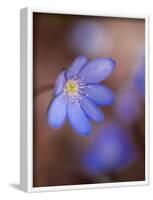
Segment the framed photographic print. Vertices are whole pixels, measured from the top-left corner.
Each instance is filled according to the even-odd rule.
[[[148,25],[149,21],[147,16],[122,16],[114,14],[94,13],[63,12],[25,8],[21,12],[21,84],[21,189],[28,192],[74,189],[92,188],[140,185],[144,185],[148,183],[148,101]]]

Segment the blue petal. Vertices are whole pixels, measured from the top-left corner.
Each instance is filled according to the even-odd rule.
[[[48,124],[54,128],[59,128],[64,124],[66,117],[66,111],[67,99],[63,94],[63,93],[61,94],[56,97],[55,98],[51,103],[50,107],[49,105],[48,114]]]
[[[135,76],[134,83],[136,88],[142,97],[146,96],[145,95],[145,65],[143,65],[139,70]]]
[[[90,100],[87,98],[83,96],[82,97],[80,101],[81,106],[88,117],[98,122],[100,122],[104,120],[104,115],[100,109]]]
[[[67,72],[67,78],[69,79],[77,75],[81,69],[87,62],[87,58],[84,56],[79,56],[79,58],[78,56],[69,68]]]
[[[88,172],[93,174],[105,172],[112,172],[124,169],[125,168],[132,164],[136,161],[138,154],[132,139],[128,131],[119,125],[121,124],[109,122],[109,124],[105,125],[100,131],[97,135],[94,142],[85,155],[83,162],[84,166]]]
[[[106,127],[102,129],[102,133],[100,137],[97,142],[100,143],[95,146],[97,146],[99,145],[101,149],[101,156],[100,154],[101,160],[101,166],[102,166],[101,170],[118,170],[128,166],[130,164],[136,159],[136,150],[133,143],[132,138],[130,138],[129,133],[123,128],[116,124],[111,124]]]
[[[90,134],[91,130],[91,128],[89,120],[87,116],[86,116],[79,103],[72,102],[68,102],[68,108],[67,112],[70,123],[71,123],[72,127],[76,132],[77,133],[81,135],[86,135]]]
[[[82,91],[84,95],[85,95],[95,103],[99,105],[105,106],[110,105],[112,105],[114,103],[115,99],[115,97],[113,93],[110,89],[105,86],[101,84],[90,84],[92,85],[87,85]]]
[[[137,95],[136,91],[132,89],[128,88],[126,88],[118,97],[116,102],[115,111],[118,116],[122,121],[123,122],[127,123],[131,123],[139,118],[139,116],[141,112],[141,108],[139,95]]]
[[[82,162],[85,169],[87,173],[89,173],[93,175],[97,175],[102,172],[101,167],[102,169],[101,163],[101,159],[97,151],[96,152],[93,148],[88,151],[90,152],[87,152],[83,158],[83,162]]]
[[[99,58],[91,61],[87,64],[86,64],[84,68],[83,67],[79,74],[79,77],[82,77],[84,80],[84,82],[89,83],[96,83],[101,81],[105,79],[111,74],[114,69],[115,65],[115,61],[113,59],[107,58]]]
[[[55,95],[56,95],[62,92],[63,90],[63,88],[66,82],[65,74],[65,70],[63,70],[59,75],[57,78],[55,85],[55,87],[54,91]]]

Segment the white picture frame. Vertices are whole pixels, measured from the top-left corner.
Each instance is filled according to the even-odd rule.
[[[20,73],[20,90],[21,97],[20,112],[21,110],[20,117],[21,117],[20,124],[20,170],[21,168],[20,177],[20,187],[23,191],[28,192],[56,191],[59,190],[85,189],[94,188],[117,187],[128,186],[145,185],[149,185],[149,123],[149,114],[148,110],[149,104],[149,94],[148,92],[149,74],[149,16],[122,15],[114,13],[87,13],[72,11],[65,11],[31,8],[25,8],[21,9],[20,16],[20,31],[21,35],[20,40],[21,48],[20,64],[21,68]],[[63,14],[83,15],[98,16],[135,18],[140,18],[145,19],[145,49],[146,79],[146,95],[145,100],[146,104],[145,115],[146,116],[145,123],[145,160],[145,180],[143,181],[122,182],[112,183],[102,183],[94,184],[76,185],[62,186],[40,187],[33,187],[33,55],[33,14],[34,12]]]

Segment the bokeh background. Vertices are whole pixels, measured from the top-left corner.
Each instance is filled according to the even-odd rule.
[[[140,181],[145,179],[145,55],[145,19],[140,19],[87,16],[39,13],[33,13],[33,103],[34,107],[33,130],[33,187],[85,184],[130,181]],[[105,115],[105,119],[104,123],[100,124],[93,123],[93,131],[91,135],[84,137],[75,134],[68,122],[60,129],[56,130],[50,127],[47,122],[47,109],[52,98],[52,89],[58,75],[62,69],[69,66],[78,55],[84,55],[91,59],[99,57],[110,57],[116,60],[117,65],[114,73],[103,82],[112,89],[116,96],[116,102],[111,106],[101,108]]]

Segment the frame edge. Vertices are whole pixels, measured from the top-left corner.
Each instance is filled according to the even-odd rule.
[[[27,151],[28,143],[27,124],[27,77],[28,57],[28,9],[26,8],[24,8],[20,10],[20,189],[26,192],[27,190],[28,192],[28,165],[27,167],[28,159],[28,155]]]

